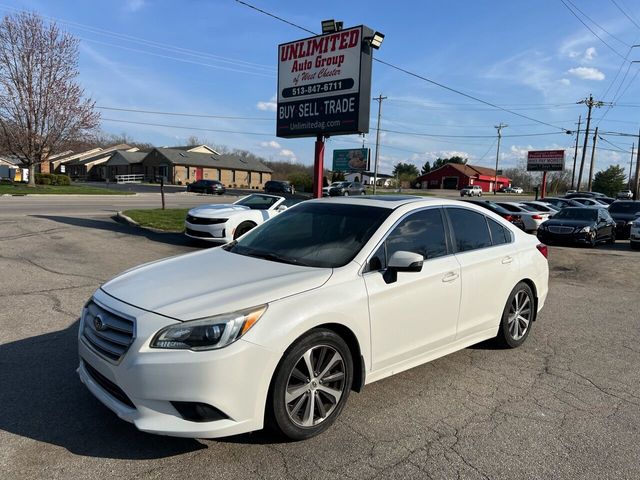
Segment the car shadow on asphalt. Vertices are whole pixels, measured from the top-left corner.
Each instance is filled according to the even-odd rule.
[[[179,246],[196,248],[211,247],[212,245],[192,239],[181,233],[171,232],[156,232],[142,228],[118,222],[116,215],[109,220],[103,220],[80,217],[48,215],[30,215],[33,217],[79,227],[102,230],[123,234],[143,237],[155,242]]]
[[[152,435],[138,431],[133,425],[121,420],[92,396],[80,381],[76,372],[78,364],[77,343],[78,320],[66,329],[0,345],[0,406],[0,429],[13,434],[62,447],[75,454],[92,457],[118,459],[155,459],[179,455],[206,448],[204,444],[196,440]]]

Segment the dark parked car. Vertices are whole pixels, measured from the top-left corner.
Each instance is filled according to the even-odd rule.
[[[226,190],[224,186],[221,182],[214,180],[198,180],[188,185],[187,186],[187,192],[203,193],[208,194],[216,194],[220,195],[224,194]]]
[[[629,238],[631,226],[635,219],[640,216],[640,201],[634,201],[618,200],[610,205],[608,210],[610,215],[612,216],[616,223],[616,230],[618,238]]]
[[[576,201],[566,198],[546,197],[539,200],[543,202],[550,204],[562,209],[569,207],[582,207],[583,205]]]
[[[511,212],[506,209],[495,203],[490,201],[474,200],[468,200],[468,202],[480,206],[489,210],[499,215],[519,228],[524,231],[526,230],[525,225],[520,215]]]
[[[264,192],[273,194],[284,193],[288,193],[292,194],[296,191],[293,186],[290,182],[286,181],[280,181],[270,180],[265,183]]]
[[[576,192],[568,193],[563,197],[566,198],[594,198],[605,197],[605,195],[604,194],[599,192],[578,191]]]
[[[606,241],[614,244],[616,236],[615,222],[605,208],[585,207],[567,207],[558,212],[553,218],[546,221],[538,228],[537,235],[540,241],[547,244],[554,243],[580,243],[593,247],[599,242]]]
[[[329,189],[329,196],[340,196],[361,195],[365,195],[365,187],[360,183],[346,181],[348,182],[340,182],[340,184],[333,186]]]

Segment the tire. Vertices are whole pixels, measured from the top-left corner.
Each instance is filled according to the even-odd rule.
[[[595,248],[597,244],[597,234],[598,233],[594,232],[589,241],[588,246],[590,248]]]
[[[234,232],[234,236],[233,239],[235,240],[249,231],[255,227],[256,225],[255,223],[248,221],[247,221],[240,223],[236,228]]]
[[[349,192],[347,191],[345,191],[343,195],[344,196],[349,196]]]
[[[630,246],[632,250],[640,250],[640,242],[630,242]]]
[[[507,348],[515,348],[520,346],[527,338],[530,332],[532,324],[535,320],[536,316],[536,304],[534,295],[529,285],[524,282],[520,282],[514,287],[507,300],[502,316],[496,342],[501,346]]]
[[[607,242],[609,244],[615,244],[616,238],[616,233],[615,229],[613,229],[610,238]]]
[[[328,429],[340,414],[349,396],[353,375],[353,363],[349,348],[343,339],[332,331],[324,329],[314,329],[296,341],[284,354],[273,376],[267,401],[265,422],[268,428],[292,440],[304,440],[317,435]],[[305,357],[309,359],[314,374],[319,373],[314,377],[308,378],[310,374]]]

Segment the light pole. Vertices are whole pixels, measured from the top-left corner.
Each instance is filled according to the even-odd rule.
[[[497,142],[496,161],[494,181],[493,190],[494,195],[498,194],[497,193],[497,180],[498,174],[499,156],[501,140],[501,130],[506,127],[508,127],[508,125],[501,122],[499,125],[495,126],[497,130],[498,138]]]
[[[373,194],[376,194],[378,176],[379,156],[379,149],[380,129],[381,113],[381,109],[382,101],[387,98],[387,97],[380,94],[378,98],[373,99],[379,103],[378,108],[377,126],[376,137],[376,149],[375,153],[374,174]]]

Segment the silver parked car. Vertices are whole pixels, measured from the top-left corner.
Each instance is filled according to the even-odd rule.
[[[365,188],[361,183],[345,181],[346,182],[341,182],[337,185],[330,187],[329,192],[329,196],[340,196],[363,195],[366,193]]]

